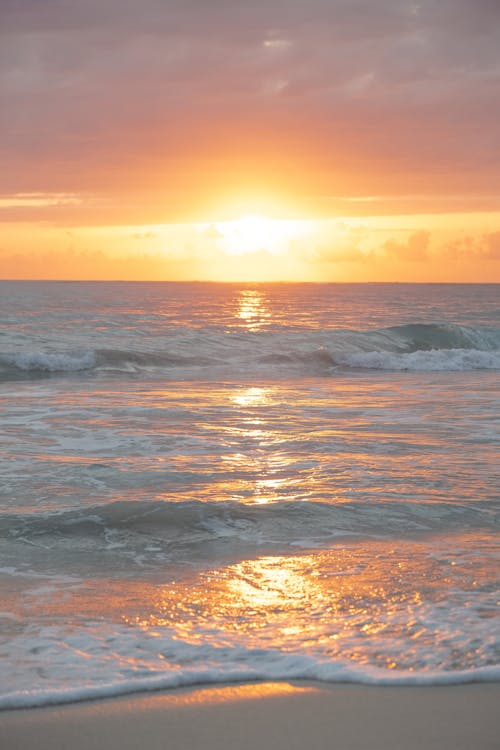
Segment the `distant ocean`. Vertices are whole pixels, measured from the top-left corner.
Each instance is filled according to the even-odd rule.
[[[111,283],[11,282],[0,282],[0,504],[0,708],[32,706],[185,685],[243,680],[310,679],[378,684],[441,684],[500,679],[499,575],[500,413],[500,285]]]

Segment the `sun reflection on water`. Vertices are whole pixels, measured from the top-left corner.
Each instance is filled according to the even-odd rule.
[[[283,652],[312,653],[323,657],[376,666],[387,670],[414,669],[424,657],[432,669],[435,659],[446,658],[458,630],[465,629],[453,609],[442,610],[443,583],[450,591],[457,590],[456,604],[473,623],[476,616],[464,603],[480,581],[486,593],[495,575],[490,566],[471,556],[463,570],[450,565],[448,559],[435,559],[425,543],[380,542],[358,543],[331,549],[292,555],[262,556],[201,573],[196,582],[177,583],[158,588],[152,600],[150,613],[134,622],[146,627],[173,627],[177,637],[191,644],[279,650]],[[478,659],[479,650],[469,649],[455,656],[464,667]]]
[[[258,331],[271,321],[271,313],[267,304],[267,301],[263,293],[254,289],[241,290],[237,302],[236,318],[240,320],[243,327],[251,331]]]
[[[234,421],[225,429],[229,440],[240,445],[244,450],[229,452],[221,457],[220,461],[225,473],[232,477],[235,491],[242,488],[239,479],[243,474],[252,477],[246,483],[246,497],[242,497],[240,493],[233,494],[233,499],[262,504],[280,500],[300,499],[297,493],[297,485],[301,481],[290,468],[294,460],[293,456],[287,450],[280,450],[283,434],[280,421],[276,422],[270,415],[269,410],[280,403],[276,389],[270,386],[243,388],[230,394],[229,400],[236,408]]]
[[[291,556],[265,556],[240,562],[202,575],[199,584],[185,588],[181,585],[166,586],[157,592],[152,613],[141,623],[146,626],[174,626],[179,636],[193,644],[215,640],[226,644],[244,642],[250,647],[272,643],[287,651],[313,644],[327,654],[338,654],[342,641],[350,659],[364,661],[367,655],[360,646],[359,637],[395,638],[406,633],[415,621],[413,615],[423,601],[417,575],[410,586],[402,582],[415,574],[410,565],[399,575],[387,569],[388,556],[368,560],[362,548],[353,547]],[[353,647],[352,637],[356,633],[357,646]]]
[[[289,555],[264,555],[195,572],[162,582],[106,579],[67,589],[64,597],[46,595],[37,600],[37,611],[63,615],[71,620],[111,618],[142,630],[155,658],[175,665],[177,659],[196,657],[196,651],[169,649],[163,651],[162,641],[219,649],[224,659],[224,649],[240,648],[262,652],[309,655],[322,660],[348,662],[391,670],[433,669],[451,660],[459,669],[488,662],[495,650],[495,639],[487,640],[492,627],[487,620],[496,613],[496,570],[490,563],[494,537],[484,542],[492,546],[482,560],[475,548],[456,565],[452,565],[456,542],[463,551],[470,537],[450,540],[448,550],[442,540],[426,542],[369,541]],[[129,655],[132,666],[136,657]]]
[[[262,406],[271,404],[273,400],[272,388],[268,387],[249,387],[230,395],[230,400],[238,406],[246,407],[253,406]]]

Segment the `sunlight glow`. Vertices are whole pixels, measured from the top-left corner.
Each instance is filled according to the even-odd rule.
[[[241,255],[265,251],[274,255],[279,255],[285,253],[290,241],[304,234],[307,230],[308,222],[297,220],[287,220],[271,219],[261,215],[249,214],[231,221],[217,222],[214,226],[220,237],[220,243],[223,250],[230,255]]]

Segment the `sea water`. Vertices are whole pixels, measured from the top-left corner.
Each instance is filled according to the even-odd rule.
[[[500,679],[498,601],[500,285],[396,285],[0,282],[0,454],[0,707],[35,706],[134,691],[231,680],[310,679],[386,684],[431,684]]]

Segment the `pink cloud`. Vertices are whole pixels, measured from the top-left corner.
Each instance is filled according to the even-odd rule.
[[[160,193],[165,219],[190,210],[191,201],[224,181],[229,186],[253,164],[265,184],[272,170],[318,210],[315,194],[444,194],[452,191],[475,200],[500,192],[498,140],[500,61],[500,6],[497,0],[422,0],[418,3],[387,0],[253,0],[144,0],[141,4],[112,0],[44,0],[4,0],[0,5],[0,89],[2,169],[0,187],[1,192],[71,192],[106,197],[118,208],[123,194]],[[95,208],[85,203],[81,215],[89,219]]]

